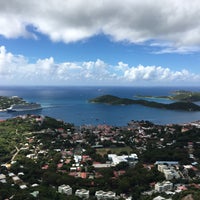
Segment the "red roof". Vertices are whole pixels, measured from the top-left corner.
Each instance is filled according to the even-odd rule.
[[[118,171],[115,171],[113,172],[115,177],[118,177],[126,173],[126,171],[122,170]]]
[[[43,166],[42,169],[46,169],[44,170],[48,169],[49,166],[47,164]]]
[[[81,172],[80,176],[82,177],[80,178],[86,179],[87,177],[87,173],[85,172]]]
[[[63,165],[63,163],[58,163],[57,166],[57,168],[61,168]]]
[[[181,190],[186,190],[188,189],[184,186],[179,186],[178,189]]]

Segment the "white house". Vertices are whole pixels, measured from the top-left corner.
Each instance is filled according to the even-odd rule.
[[[2,183],[6,183],[7,181],[6,180],[6,176],[4,174],[0,174],[0,182]]]
[[[74,155],[75,164],[76,163],[78,163],[82,160],[82,156],[80,155]]]
[[[58,192],[61,193],[68,195],[72,195],[72,188],[68,185],[64,185],[64,184],[58,187]]]
[[[173,185],[174,184],[169,181],[165,181],[161,183],[159,182],[155,184],[155,190],[158,192],[163,192],[167,191],[172,190],[173,186]]]
[[[116,195],[116,193],[111,191],[105,192],[101,190],[97,191],[96,190],[95,196],[97,199],[98,200],[104,200],[111,199],[115,199]]]
[[[89,190],[83,189],[77,189],[75,193],[75,196],[77,196],[81,198],[85,198],[88,199],[89,197]]]

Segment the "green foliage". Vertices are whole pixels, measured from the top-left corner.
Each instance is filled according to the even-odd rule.
[[[20,104],[25,103],[25,100],[21,99],[23,98],[17,97],[11,98],[13,97],[0,96],[0,109],[6,109],[10,107],[11,105],[16,104]]]
[[[118,170],[116,171],[121,170],[125,170],[129,168],[129,164],[126,162],[121,162],[115,166],[115,170]]]
[[[188,199],[199,200],[200,195],[200,191],[197,189],[189,189],[191,190],[184,191],[180,193],[176,193],[172,198],[174,200],[181,200],[185,197],[186,197],[187,195]]]
[[[149,149],[143,153],[143,155],[141,157],[142,161],[146,163],[155,163],[155,162],[160,160],[165,161],[163,160],[170,161],[178,161],[185,164],[189,163],[189,158],[186,157],[187,151],[186,149],[176,149],[176,151],[175,152],[173,148],[167,147],[169,148],[157,149],[158,148]]]
[[[55,129],[62,128],[66,129],[74,127],[73,126],[73,124],[66,124],[62,121],[59,121],[53,118],[49,117],[46,116],[41,126],[41,129],[49,129],[47,128]]]

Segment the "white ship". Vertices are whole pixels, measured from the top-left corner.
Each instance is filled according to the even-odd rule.
[[[22,104],[15,104],[11,106],[8,108],[7,109],[8,112],[13,112],[28,111],[37,110],[42,109],[41,105],[36,103],[26,103]]]

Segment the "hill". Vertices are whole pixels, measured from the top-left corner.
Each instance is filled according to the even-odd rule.
[[[164,109],[175,110],[194,111],[200,111],[200,106],[197,105],[191,102],[178,102],[167,104],[160,103],[152,101],[142,100],[141,99],[137,100],[130,99],[126,98],[121,98],[116,96],[110,95],[105,95],[92,99],[90,99],[89,102],[94,103],[101,103],[113,105],[125,105],[138,104],[149,107]]]

